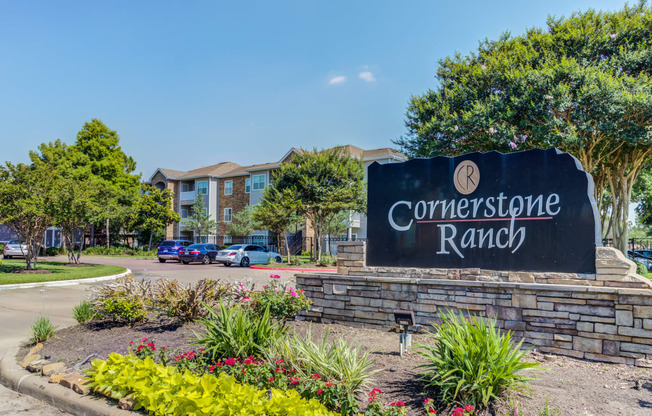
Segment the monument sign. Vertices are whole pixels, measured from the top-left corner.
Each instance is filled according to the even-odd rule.
[[[427,159],[414,159],[403,163],[370,165],[368,169],[368,227],[367,266],[442,268],[477,268],[514,271],[540,271],[578,273],[595,273],[595,249],[601,242],[600,224],[593,194],[593,179],[573,156],[555,149],[537,149],[507,154],[496,152],[474,153],[453,157],[438,157]]]

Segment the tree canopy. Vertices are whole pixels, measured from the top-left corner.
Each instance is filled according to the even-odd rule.
[[[303,151],[295,155],[274,174],[272,186],[293,200],[297,214],[307,217],[314,230],[315,238],[315,254],[318,261],[321,256],[321,239],[326,222],[334,215],[344,210],[366,211],[366,200],[364,178],[365,169],[362,161],[347,154],[342,146],[324,150]]]
[[[199,238],[199,243],[203,234],[208,235],[212,233],[216,233],[218,222],[213,220],[205,207],[202,194],[197,193],[191,212],[187,219],[183,220],[182,222],[196,233]]]
[[[556,147],[577,157],[586,171],[594,175],[596,199],[601,210],[605,210],[604,191],[607,187],[611,193],[611,216],[616,247],[626,250],[628,207],[634,182],[645,162],[652,153],[652,12],[641,2],[616,12],[600,12],[592,10],[574,14],[568,18],[549,18],[547,29],[532,28],[519,37],[505,33],[496,41],[484,40],[475,52],[465,56],[459,54],[441,59],[437,73],[438,88],[411,98],[406,115],[407,134],[396,141],[406,153],[414,157],[429,157],[437,155],[455,155],[473,151],[497,150],[507,152],[539,147]]]

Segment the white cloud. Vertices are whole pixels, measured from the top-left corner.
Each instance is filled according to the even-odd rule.
[[[330,77],[328,84],[330,85],[334,85],[341,84],[347,81],[347,77],[342,75],[338,75],[336,76],[334,75]]]
[[[369,71],[364,71],[359,73],[359,78],[367,82],[375,82],[376,80],[373,73]]]

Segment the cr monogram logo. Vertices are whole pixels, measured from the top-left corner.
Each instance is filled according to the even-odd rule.
[[[465,196],[473,192],[479,184],[480,176],[479,170],[476,164],[469,160],[461,162],[455,170],[453,180],[456,190]]]

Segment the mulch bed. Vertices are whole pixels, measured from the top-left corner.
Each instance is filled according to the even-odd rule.
[[[49,274],[52,272],[49,270],[44,270],[40,269],[34,270],[18,269],[15,269],[10,271],[12,272],[10,273],[19,274]]]
[[[534,351],[527,354],[528,360],[540,362],[545,369],[534,374],[537,379],[530,384],[533,390],[531,397],[517,396],[522,416],[537,416],[548,399],[551,408],[559,409],[558,415],[632,416],[652,414],[652,389],[642,385],[652,377],[652,369],[579,360],[567,357],[543,354]],[[111,352],[126,353],[129,342],[145,337],[156,342],[157,347],[192,349],[191,343],[196,339],[193,331],[201,332],[203,327],[199,324],[180,325],[171,320],[161,319],[138,324],[133,327],[123,327],[101,322],[80,325],[60,330],[54,338],[45,343],[42,354],[50,355],[52,361],[63,361],[70,366],[77,364],[92,353],[97,353],[100,358],[105,358]],[[421,404],[427,396],[414,368],[424,362],[424,358],[416,353],[414,348],[402,358],[398,353],[398,334],[369,329],[360,329],[337,325],[312,324],[312,334],[315,342],[322,338],[326,330],[330,331],[329,339],[333,339],[341,336],[353,345],[362,345],[365,349],[373,351],[371,355],[376,361],[374,367],[382,370],[376,377],[370,388],[379,388],[384,392],[383,401],[403,400],[410,409],[408,415],[422,415]],[[296,321],[289,324],[297,334],[305,334],[310,324]],[[412,343],[427,343],[427,336],[415,334]],[[441,415],[450,415],[450,411],[437,411]],[[25,355],[26,347],[19,354]],[[485,413],[495,415],[500,413]]]

